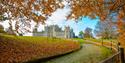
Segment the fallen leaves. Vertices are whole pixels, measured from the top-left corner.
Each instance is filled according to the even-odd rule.
[[[74,42],[71,40],[63,40],[57,39],[51,40],[53,39],[48,38],[49,42],[45,42],[47,41],[46,39],[42,39],[42,36],[40,40],[40,38],[30,37],[31,38],[27,37],[23,37],[9,36],[2,36],[2,38],[0,38],[0,63],[14,63],[25,62],[31,60],[42,58],[45,58],[53,56],[62,54],[70,52],[76,50],[80,48],[80,45],[78,43]],[[33,39],[34,38],[36,39]],[[31,40],[32,39],[34,40]],[[32,42],[29,42],[30,41]],[[37,43],[38,42],[40,43]]]

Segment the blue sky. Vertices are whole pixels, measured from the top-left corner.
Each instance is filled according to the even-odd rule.
[[[79,22],[76,22],[72,20],[66,21],[62,19],[62,22],[59,18],[60,21],[56,21],[52,22],[54,21],[49,21],[49,24],[45,24],[49,26],[50,25],[58,25],[60,28],[61,26],[64,31],[65,26],[70,26],[74,31],[77,36],[81,30],[82,31],[84,32],[84,30],[88,27],[93,29],[94,31],[96,23],[100,20],[98,19],[92,19],[88,17],[83,17],[82,20],[77,21]],[[40,31],[44,30],[44,26],[41,25],[38,29]],[[57,20],[58,20],[58,19],[57,18]]]
[[[64,7],[63,9],[59,9],[52,14],[52,16],[50,16],[46,22],[46,25],[58,25],[64,29],[65,26],[71,26],[69,27],[73,28],[74,31],[76,35],[78,35],[80,31],[84,31],[87,27],[89,27],[93,29],[94,29],[96,24],[99,20],[98,18],[96,19],[92,19],[88,17],[83,17],[81,21],[80,19],[77,23],[72,19],[73,20],[66,20],[66,16],[68,16],[71,10],[69,7]],[[39,27],[39,30],[45,29],[42,27],[43,26]]]
[[[98,19],[92,19],[88,17],[83,17],[82,20],[77,21],[79,22],[71,21],[63,21],[66,23],[62,23],[61,26],[59,25],[61,24],[57,24],[61,27],[65,28],[63,27],[67,26],[71,26],[69,27],[73,28],[74,31],[77,36],[81,30],[82,31],[84,32],[84,30],[88,27],[93,29],[94,31],[96,23],[100,20]],[[64,24],[64,25],[63,26],[63,24]]]
[[[78,35],[80,31],[84,31],[87,27],[92,28],[94,31],[96,23],[100,20],[98,19],[92,19],[88,17],[83,17],[82,20],[77,21],[79,22],[76,22],[72,20],[67,21],[62,17],[63,18],[55,19],[53,20],[60,20],[58,21],[53,21],[55,22],[50,21],[46,21],[49,22],[45,25],[53,25],[54,24],[60,26],[58,27],[62,27],[63,30],[65,26],[70,26],[74,31],[76,35]],[[6,28],[10,27],[9,26],[8,21],[4,21],[3,26]],[[39,29],[38,27],[38,31],[40,31],[44,30],[44,26],[40,24]],[[32,34],[28,33],[26,35],[30,36]],[[34,25],[33,23],[32,25]],[[1,24],[1,23],[0,22],[0,24]]]
[[[70,25],[73,29],[76,35],[78,35],[80,31],[84,31],[87,27],[92,28],[94,31],[96,23],[100,20],[98,19],[92,19],[88,17],[83,17],[81,21],[77,21],[79,22],[77,23],[70,24]]]

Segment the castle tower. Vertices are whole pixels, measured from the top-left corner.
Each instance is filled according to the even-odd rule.
[[[70,38],[70,27],[68,26],[64,28],[66,29],[64,30],[65,32],[65,38]]]
[[[55,31],[56,27],[54,24],[52,28],[52,33],[53,37],[56,37],[56,29]]]
[[[72,35],[73,30],[69,28],[71,27],[68,26],[67,25],[63,31],[58,25],[52,25],[48,26],[45,26],[45,30],[41,31],[43,32],[39,32],[37,31],[37,27],[36,25],[33,31],[33,36],[42,36],[51,37],[64,38],[72,38],[73,36],[72,37],[73,33]]]
[[[37,32],[37,25],[36,25],[33,30],[33,32]]]
[[[37,32],[38,32],[37,29],[37,25],[36,25],[33,30],[33,36],[37,36],[38,35]]]

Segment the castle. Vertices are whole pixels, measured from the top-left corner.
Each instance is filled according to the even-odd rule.
[[[36,27],[33,32],[33,36],[41,36],[50,37],[63,38],[74,38],[75,34],[73,31],[74,30],[69,28],[71,27],[68,26],[64,28],[66,29],[62,30],[58,25],[52,25],[48,26],[45,26],[45,30],[41,32],[38,32]]]

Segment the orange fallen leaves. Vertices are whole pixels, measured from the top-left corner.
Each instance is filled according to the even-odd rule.
[[[19,39],[21,38],[6,37],[2,36],[4,37],[0,38],[0,63],[13,63],[17,62],[16,63],[20,62],[24,62],[35,59],[44,58],[45,58],[57,55],[62,54],[76,50],[80,48],[79,44],[70,40],[65,40],[65,42],[61,42],[61,39],[60,42],[47,42],[45,41],[44,43],[44,41],[39,44],[35,43],[28,42],[25,40]]]

